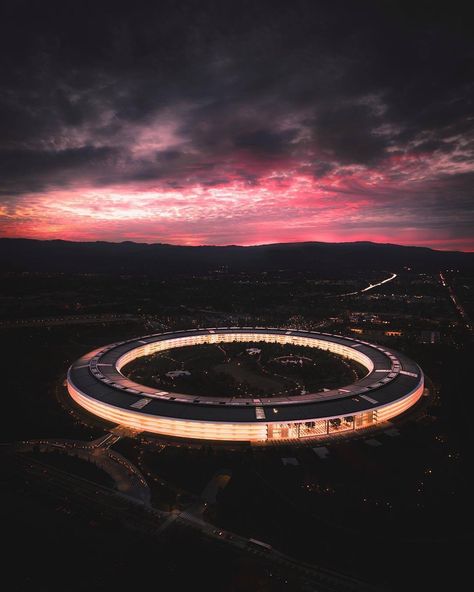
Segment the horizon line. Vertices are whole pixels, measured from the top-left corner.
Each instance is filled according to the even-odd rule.
[[[13,237],[3,236],[0,240],[16,240],[42,242],[61,242],[79,244],[90,244],[101,243],[118,245],[127,243],[130,244],[153,246],[160,245],[187,248],[232,248],[230,247],[245,248],[266,247],[281,245],[309,245],[313,244],[330,245],[336,245],[367,244],[383,246],[390,246],[408,248],[425,249],[430,251],[446,253],[459,253],[472,254],[474,251],[455,249],[443,249],[435,248],[423,245],[404,244],[387,242],[381,242],[370,240],[346,241],[293,241],[269,242],[246,244],[228,243],[230,244],[194,244],[196,245],[162,242],[143,242],[135,240],[102,240],[98,239],[94,240],[75,240],[56,238],[47,239],[26,237]]]

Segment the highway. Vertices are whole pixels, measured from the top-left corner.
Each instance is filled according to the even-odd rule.
[[[397,277],[397,273],[392,273],[391,276],[381,281],[374,284],[368,283],[370,284],[366,287],[360,290],[342,294],[338,295],[341,297],[351,296],[361,294],[368,291],[378,287],[393,280]]]
[[[459,301],[456,296],[453,289],[442,272],[440,272],[439,275],[442,286],[445,287],[448,291],[450,298],[454,305],[457,311],[464,323],[466,328],[470,331],[472,331],[472,326],[469,317],[464,308]]]

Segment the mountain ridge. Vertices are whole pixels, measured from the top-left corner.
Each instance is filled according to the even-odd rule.
[[[354,267],[399,270],[406,266],[428,271],[454,266],[474,270],[474,253],[459,251],[440,251],[426,247],[410,246],[362,241],[330,243],[326,242],[274,243],[248,246],[232,245],[203,245],[193,246],[162,243],[142,243],[131,241],[114,242],[104,241],[83,242],[58,239],[46,240],[18,238],[0,238],[0,271],[124,273],[153,275],[196,272],[202,273],[224,267],[230,271],[265,271],[285,269],[299,271],[317,271],[323,273],[336,268],[349,269]]]

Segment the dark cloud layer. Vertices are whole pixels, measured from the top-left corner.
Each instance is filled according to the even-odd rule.
[[[287,180],[302,177],[337,194],[341,191],[379,207],[377,194],[391,192],[393,203],[401,203],[400,194],[417,196],[430,186],[433,193],[419,198],[434,201],[436,211],[455,212],[466,221],[466,194],[470,194],[474,152],[473,113],[474,48],[471,27],[463,4],[452,3],[440,10],[430,2],[319,2],[298,0],[291,2],[162,1],[154,3],[18,1],[1,3],[0,16],[0,197],[11,210],[33,194],[82,187],[175,190],[233,187],[234,183],[281,190]]]

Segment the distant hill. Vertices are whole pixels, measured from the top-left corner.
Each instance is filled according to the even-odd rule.
[[[432,271],[452,267],[474,270],[474,253],[438,251],[427,248],[365,242],[331,243],[316,242],[296,243],[281,243],[249,247],[233,246],[178,246],[166,244],[148,244],[129,242],[116,243],[102,242],[74,242],[58,240],[44,241],[39,240],[2,238],[0,242],[0,271],[59,272],[166,275],[178,273],[203,273],[220,268],[236,271],[308,270],[328,274],[341,270],[362,269],[380,269],[396,271],[406,266],[415,268],[421,271]]]

